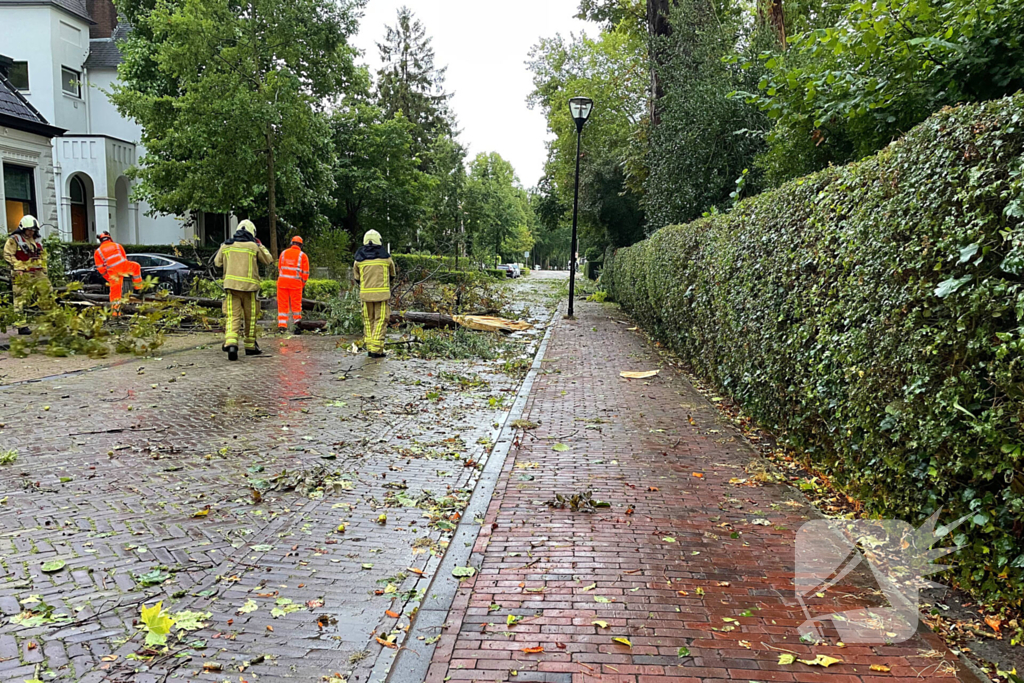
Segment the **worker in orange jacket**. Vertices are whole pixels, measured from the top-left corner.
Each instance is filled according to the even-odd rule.
[[[94,253],[94,259],[97,270],[107,280],[110,291],[109,297],[112,307],[112,317],[119,317],[121,303],[123,296],[123,279],[130,274],[135,291],[141,291],[143,284],[141,276],[141,268],[139,264],[128,260],[124,248],[119,244],[113,241],[108,231],[98,234],[99,247]]]
[[[308,257],[302,250],[303,241],[301,237],[297,236],[292,238],[290,247],[282,252],[279,259],[279,274],[277,282],[278,326],[278,331],[286,331],[290,323],[298,323],[302,318],[302,309],[303,289],[309,277],[310,270]],[[295,334],[301,334],[301,330],[295,328]]]

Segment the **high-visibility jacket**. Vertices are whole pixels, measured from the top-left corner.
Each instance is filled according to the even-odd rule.
[[[366,302],[373,302],[388,301],[391,296],[391,285],[396,275],[396,270],[393,260],[389,258],[379,258],[356,261],[353,266],[352,277],[360,286],[360,300]]]
[[[108,279],[112,276],[124,273],[128,270],[126,266],[129,262],[124,248],[119,244],[111,240],[107,240],[100,244],[94,253],[94,261],[97,269],[101,275]]]
[[[270,265],[273,261],[273,257],[267,249],[254,241],[242,241],[234,240],[229,243],[222,244],[214,259],[215,266],[224,268],[224,289],[245,292],[259,291],[260,286],[260,278],[258,264]]]
[[[301,289],[309,278],[309,261],[307,255],[301,251],[301,247],[293,245],[281,253],[279,261],[279,276],[277,282],[278,289]]]
[[[46,255],[44,249],[39,241],[26,237],[21,229],[11,234],[4,244],[3,258],[15,273],[25,273],[40,272],[46,270]]]

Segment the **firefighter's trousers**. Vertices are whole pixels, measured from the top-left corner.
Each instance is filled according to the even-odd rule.
[[[364,344],[367,351],[374,353],[384,353],[388,316],[388,301],[363,302],[364,338]]]
[[[226,317],[225,324],[226,325],[224,347],[238,346],[240,327],[244,338],[244,344],[246,349],[252,350],[256,348],[256,341],[257,323],[260,313],[259,303],[257,298],[258,292],[246,292],[227,289],[223,309]]]
[[[24,306],[24,297],[32,290],[36,283],[43,282],[49,283],[45,270],[40,269],[32,271],[15,271],[12,275],[12,284],[13,306],[16,313],[21,313]]]

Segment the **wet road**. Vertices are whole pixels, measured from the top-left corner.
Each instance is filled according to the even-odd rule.
[[[265,341],[268,355],[228,364],[218,349],[193,350],[38,383],[0,387],[0,451],[18,450],[17,461],[0,469],[0,681],[147,681],[178,680],[315,681],[339,673],[363,681],[395,629],[405,628],[440,558],[521,379],[502,373],[502,362],[370,361],[336,347],[336,339],[308,337]],[[160,601],[178,617],[164,654],[146,651],[139,607]],[[533,278],[517,284],[517,299],[535,322],[547,321],[553,304],[547,280]],[[543,329],[521,337],[523,355],[532,355]]]

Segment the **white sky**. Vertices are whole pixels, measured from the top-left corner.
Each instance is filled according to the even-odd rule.
[[[469,148],[469,161],[478,153],[495,151],[512,163],[524,187],[532,187],[540,180],[546,155],[545,141],[548,137],[545,118],[540,111],[527,109],[526,98],[532,90],[531,74],[525,64],[530,49],[540,38],[583,31],[587,24],[574,18],[579,0],[369,0],[355,45],[364,51],[364,59],[375,73],[379,65],[376,43],[383,40],[385,25],[395,25],[398,7],[407,5],[423,23],[434,48],[436,67],[447,66],[446,91],[455,93],[451,104],[461,131],[460,141]]]

